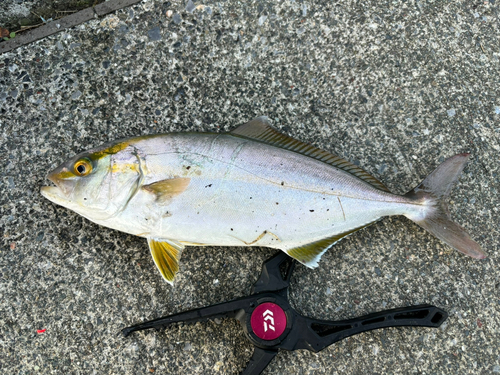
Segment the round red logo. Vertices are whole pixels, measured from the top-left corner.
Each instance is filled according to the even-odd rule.
[[[274,340],[281,336],[285,329],[287,321],[285,313],[279,305],[273,303],[265,302],[256,307],[251,316],[251,326],[254,333],[260,338],[264,340]]]

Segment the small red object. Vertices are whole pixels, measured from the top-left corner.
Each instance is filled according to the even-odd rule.
[[[480,328],[482,328],[482,323],[478,317],[477,322],[477,326]]]
[[[45,329],[40,329],[36,331],[38,332],[36,333],[40,334],[45,332],[47,330]]]

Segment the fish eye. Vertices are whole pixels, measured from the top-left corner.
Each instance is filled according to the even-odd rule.
[[[92,170],[92,166],[89,160],[87,159],[81,159],[75,163],[74,168],[75,173],[79,176],[85,176],[89,174]]]

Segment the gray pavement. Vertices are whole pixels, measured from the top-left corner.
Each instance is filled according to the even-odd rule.
[[[118,335],[121,328],[145,320],[246,295],[257,276],[263,261],[275,252],[264,248],[187,248],[174,288],[165,283],[156,271],[145,240],[95,225],[70,211],[52,204],[38,193],[48,171],[73,154],[116,138],[172,131],[226,131],[257,116],[266,114],[276,127],[294,137],[350,159],[372,173],[396,193],[403,193],[418,184],[439,162],[456,153],[469,152],[473,155],[451,198],[451,212],[490,256],[484,261],[473,260],[454,251],[403,217],[390,217],[359,232],[330,249],[314,271],[298,265],[292,280],[290,295],[293,306],[303,314],[322,319],[344,319],[398,306],[431,303],[448,311],[451,316],[441,328],[393,328],[366,333],[346,339],[316,354],[305,351],[279,353],[264,374],[500,374],[500,294],[499,246],[500,26],[498,1],[321,1],[245,2],[240,1],[197,2],[186,8],[186,2],[143,2],[1,55],[0,62],[0,225],[2,236],[0,259],[0,370],[6,374],[238,374],[246,364],[253,351],[236,321],[227,319],[172,327],[162,332],[146,331],[124,338]]]

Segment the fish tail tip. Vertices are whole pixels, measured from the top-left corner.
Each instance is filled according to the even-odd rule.
[[[471,154],[472,153],[467,153],[468,152],[464,153],[461,153],[454,156],[457,157],[464,158],[466,159],[470,158]]]
[[[471,257],[475,259],[481,260],[487,258],[487,254],[483,251],[479,245],[475,242],[464,232],[462,236],[464,240],[459,243],[450,244],[459,251],[466,255]],[[454,245],[459,245],[457,246],[453,246]]]
[[[472,257],[476,259],[481,260],[488,258],[487,254],[482,251],[481,251],[477,254],[471,255]]]

